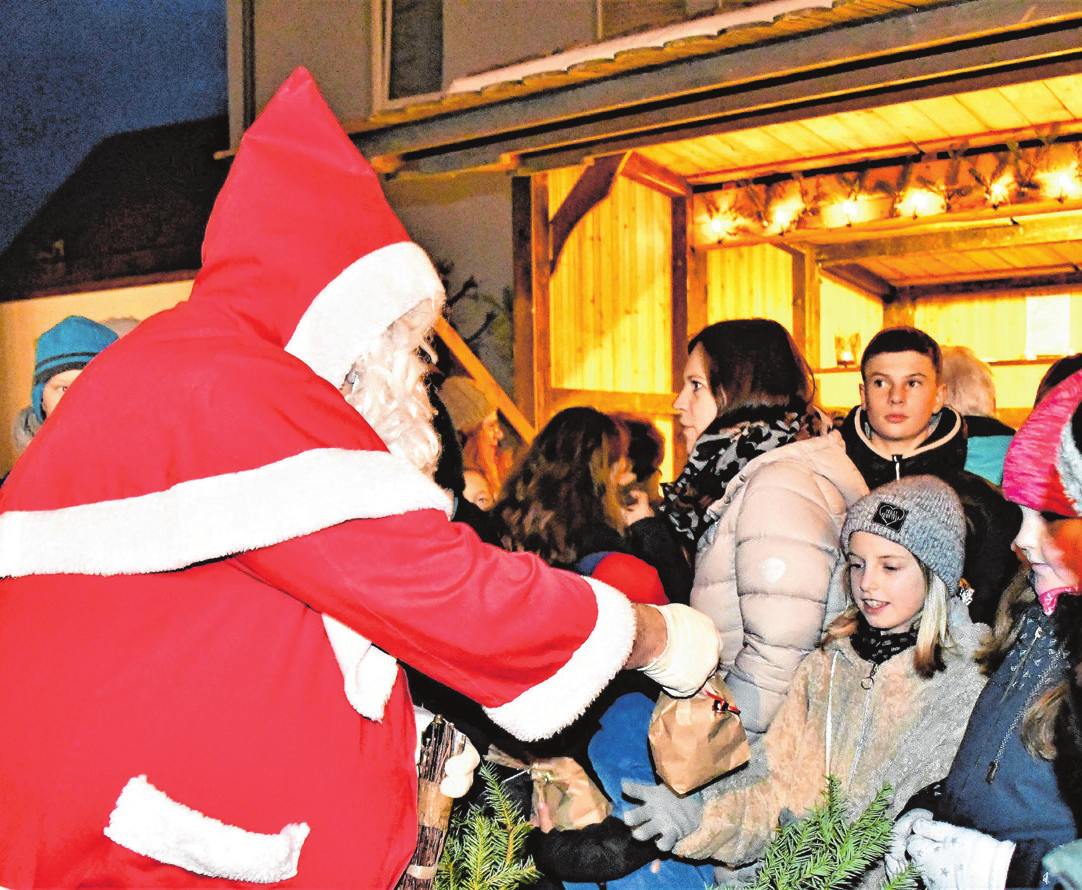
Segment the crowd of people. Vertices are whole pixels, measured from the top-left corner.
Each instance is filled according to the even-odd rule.
[[[439,277],[386,205],[376,180],[303,70],[293,75],[246,135],[208,225],[203,266],[189,300],[124,332],[72,316],[39,337],[30,409],[18,419],[25,450],[0,488],[0,887],[247,886],[394,888],[416,842],[418,731],[438,712],[470,739],[448,766],[444,795],[464,795],[479,755],[496,748],[515,758],[572,757],[606,794],[612,811],[588,825],[532,831],[529,848],[542,872],[539,888],[693,888],[753,882],[778,823],[809,813],[832,775],[858,810],[890,785],[891,843],[864,881],[916,871],[928,890],[1082,886],[1082,602],[1082,354],[1057,361],[1040,385],[1031,414],[1017,432],[997,419],[992,372],[971,350],[941,345],[916,327],[888,327],[871,339],[861,357],[857,406],[835,419],[818,406],[815,376],[785,327],[768,319],[721,320],[692,337],[674,415],[688,458],[672,482],[660,484],[665,440],[650,419],[577,406],[557,413],[510,463],[491,395],[466,376],[436,377],[428,340],[443,303]],[[751,746],[748,763],[686,794],[673,791],[656,775],[647,738],[657,695],[690,698],[713,676],[724,680]]]

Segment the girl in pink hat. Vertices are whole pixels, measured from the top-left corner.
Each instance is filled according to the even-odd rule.
[[[1073,605],[1079,588],[1078,562],[1064,542],[1082,535],[1082,525],[1056,464],[1061,437],[1082,400],[1082,372],[1069,377],[1043,398],[1012,440],[1005,461],[1003,494],[1022,507],[1023,520],[1014,545],[1025,562],[1024,570],[1003,595],[994,628],[979,657],[990,678],[975,707],[951,770],[934,794],[918,795],[917,806],[899,820],[887,866],[894,871],[912,860],[929,890],[966,890],[970,888],[1039,887],[1046,878],[1042,858],[1059,845],[1075,839],[1077,829],[1072,810],[1057,782],[1055,727],[1069,667],[1063,647],[1060,617],[1066,600]]]

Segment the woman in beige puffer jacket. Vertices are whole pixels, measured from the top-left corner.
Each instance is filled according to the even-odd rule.
[[[784,327],[765,318],[724,321],[705,328],[690,342],[684,388],[674,404],[690,458],[679,478],[666,489],[662,512],[696,555],[691,605],[711,615],[723,636],[722,668],[751,740],[763,734],[783,700],[802,659],[816,647],[827,624],[846,606],[840,595],[830,602],[831,579],[842,563],[838,539],[847,510],[868,488],[827,418],[812,405],[815,379]]]
[[[756,458],[729,484],[725,496],[711,505],[707,514],[718,518],[705,531],[697,552],[690,605],[712,616],[723,638],[721,666],[751,740],[767,731],[802,661],[819,643],[824,629],[847,605],[839,585],[830,582],[845,565],[838,541],[848,507],[868,491],[863,479],[847,456],[837,431],[772,449]]]

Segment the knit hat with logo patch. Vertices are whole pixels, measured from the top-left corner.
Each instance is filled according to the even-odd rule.
[[[966,528],[963,509],[955,492],[946,482],[934,476],[917,475],[890,482],[874,490],[860,500],[849,510],[842,530],[841,541],[843,548],[848,550],[850,537],[854,532],[863,531],[885,538],[904,547],[943,581],[950,595],[958,591],[964,559]]]

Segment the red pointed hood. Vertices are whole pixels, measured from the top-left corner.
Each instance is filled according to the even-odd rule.
[[[0,492],[0,576],[55,572],[128,573],[171,569],[292,538],[349,519],[448,505],[444,494],[409,463],[393,456],[337,389],[354,360],[393,320],[427,300],[435,308],[443,300],[442,286],[427,256],[409,238],[387,204],[373,171],[341,129],[307,72],[301,68],[289,78],[245,136],[209,221],[203,250],[204,264],[188,301],[148,319],[89,364],[20,459]]]

